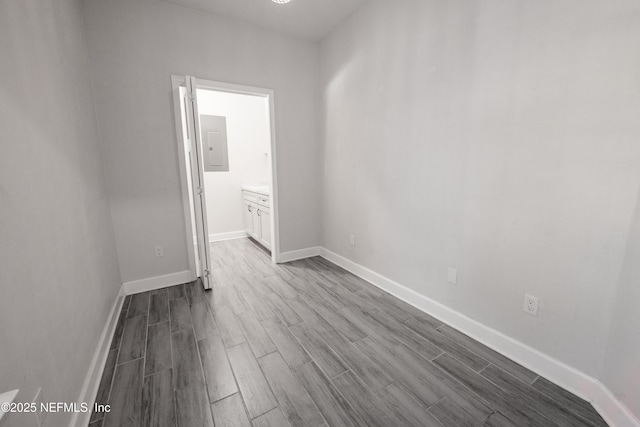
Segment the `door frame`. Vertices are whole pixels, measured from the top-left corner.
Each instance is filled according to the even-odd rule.
[[[270,218],[272,235],[271,256],[273,263],[278,263],[280,259],[279,206],[277,172],[275,114],[274,91],[271,89],[196,78],[196,89],[202,89],[256,96],[267,98],[269,119],[270,135],[271,162],[270,166],[271,172]],[[172,75],[171,77],[176,136],[184,213],[187,249],[189,260],[189,266],[193,276],[192,280],[196,280],[195,252],[193,246],[191,211],[186,173],[186,158],[184,154],[184,143],[181,131],[181,120],[180,99],[175,98],[180,86],[186,87],[186,80],[188,76]],[[204,239],[208,242],[208,236]]]

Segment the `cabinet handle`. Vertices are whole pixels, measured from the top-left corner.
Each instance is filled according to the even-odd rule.
[[[251,212],[252,212],[250,204],[248,207],[248,211]]]
[[[257,216],[261,216],[260,213],[260,209],[258,209],[257,212]]]

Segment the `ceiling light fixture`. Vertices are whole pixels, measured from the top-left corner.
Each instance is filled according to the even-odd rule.
[[[275,3],[280,4],[285,4],[290,2],[292,0],[271,0]]]

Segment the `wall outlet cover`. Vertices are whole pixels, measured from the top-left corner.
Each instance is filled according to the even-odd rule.
[[[351,246],[355,246],[355,236],[354,234],[350,234],[349,238],[350,240],[350,244]]]
[[[537,316],[538,314],[539,302],[539,298],[536,297],[528,294],[525,294],[525,296],[523,310],[524,311],[529,314],[533,316]]]
[[[162,246],[155,246],[154,249],[156,258],[157,257],[163,257],[164,255],[164,250]]]

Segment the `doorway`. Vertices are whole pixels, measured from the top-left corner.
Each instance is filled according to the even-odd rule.
[[[278,262],[279,247],[277,180],[273,90],[200,79],[189,76],[171,76],[177,140],[189,263],[193,281],[200,276],[205,289],[210,289],[212,285],[210,244],[217,241],[249,237],[270,252],[272,262]]]

